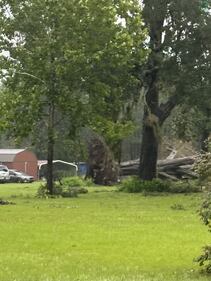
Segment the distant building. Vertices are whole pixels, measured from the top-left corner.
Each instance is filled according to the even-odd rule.
[[[7,166],[10,169],[15,169],[15,170],[24,172],[29,175],[33,176],[36,180],[37,178],[37,169],[38,161],[36,156],[33,152],[28,150],[29,149],[0,149],[0,163]]]
[[[78,172],[78,166],[74,163],[68,162],[61,160],[53,160],[54,172],[54,179],[59,178],[71,176],[76,176]],[[47,176],[47,160],[38,160],[38,177],[39,179],[48,177]]]

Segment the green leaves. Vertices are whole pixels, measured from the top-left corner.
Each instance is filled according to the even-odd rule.
[[[199,216],[200,214],[201,219],[206,226],[208,226],[210,232],[211,230],[211,196],[210,191],[206,196],[205,200],[203,202],[201,207],[199,211]],[[203,253],[198,257],[193,260],[198,263],[205,271],[207,273],[211,273],[211,246],[209,245],[207,245],[203,247]]]
[[[77,127],[91,125],[103,134],[111,142],[121,138],[131,131],[132,125],[124,120],[119,121],[119,117],[123,111],[123,107],[132,99],[136,99],[139,94],[138,89],[139,81],[131,75],[136,61],[143,62],[146,54],[140,47],[146,36],[146,31],[143,26],[139,1],[109,0],[104,1],[92,0],[69,1],[63,0],[47,0],[13,1],[5,0],[0,2],[0,17],[3,21],[2,31],[4,35],[1,41],[4,47],[10,54],[6,66],[9,74],[5,83],[8,90],[6,100],[8,111],[7,118],[8,124],[17,135],[21,131],[26,134],[34,130],[41,121],[48,128],[49,109],[52,104],[55,108],[55,131],[62,117],[69,120],[69,130],[73,132]],[[94,126],[94,120],[104,120],[100,126]],[[8,103],[12,97],[12,106]],[[4,11],[7,6],[9,14]],[[26,112],[23,119],[22,111]],[[14,123],[17,129],[13,130]],[[33,124],[33,128],[28,124]]]

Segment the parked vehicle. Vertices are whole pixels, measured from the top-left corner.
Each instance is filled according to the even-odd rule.
[[[16,170],[9,170],[9,182],[19,182],[19,177]]]
[[[0,182],[7,182],[8,181],[10,177],[9,176],[9,168],[8,170],[7,166],[3,165],[0,165]]]
[[[34,177],[26,174],[25,173],[14,170],[9,170],[9,181],[11,182],[15,182],[26,183],[26,182],[30,183],[34,181]]]

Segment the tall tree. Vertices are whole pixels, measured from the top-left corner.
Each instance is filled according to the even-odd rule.
[[[137,67],[137,71],[143,80],[145,89],[145,107],[143,123],[143,132],[140,162],[140,177],[145,180],[151,180],[157,176],[156,171],[156,164],[158,156],[158,150],[160,138],[160,128],[173,109],[177,104],[182,103],[189,99],[194,99],[195,96],[199,94],[203,78],[200,68],[203,60],[206,56],[206,49],[204,45],[205,39],[203,31],[208,22],[209,14],[202,4],[202,0],[192,0],[190,9],[190,1],[184,0],[178,0],[174,1],[168,0],[147,0],[143,2],[143,15],[149,34],[148,46],[151,50],[145,69]],[[163,101],[164,94],[168,90],[168,97]]]
[[[144,55],[143,50],[137,49],[146,36],[142,26],[138,1],[110,0],[103,1],[91,0],[72,1],[60,0],[26,0],[17,1],[3,0],[0,4],[1,19],[3,20],[1,41],[4,43],[4,47],[10,54],[6,61],[7,69],[5,86],[7,86],[5,106],[5,114],[10,129],[14,135],[26,135],[35,129],[39,130],[40,123],[46,128],[47,140],[48,176],[47,182],[49,193],[53,193],[53,167],[54,147],[56,135],[55,127],[64,115],[70,120],[69,130],[73,133],[80,126],[89,124],[94,115],[104,115],[104,110],[108,104],[117,105],[116,101],[120,101],[118,107],[122,106],[121,101],[125,101],[126,81],[131,79],[130,71],[133,67],[135,59],[141,60]]]

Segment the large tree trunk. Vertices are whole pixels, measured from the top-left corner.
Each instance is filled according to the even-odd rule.
[[[50,57],[51,75],[51,81],[49,90],[49,94],[50,94],[48,98],[49,100],[48,125],[47,138],[48,136],[47,153],[47,188],[49,192],[49,194],[53,195],[54,191],[54,185],[53,164],[54,155],[55,135],[55,97],[58,93],[56,91],[56,73],[54,65],[56,55],[52,53],[50,53]]]
[[[177,96],[171,96],[168,101],[164,104],[158,105],[158,92],[155,84],[154,87],[147,94],[146,99],[147,103],[145,112],[143,120],[143,128],[142,139],[140,160],[139,175],[142,180],[151,180],[157,177],[157,163],[159,147],[159,144],[161,140],[161,127],[164,122],[171,112],[177,103]]]
[[[159,119],[158,115],[159,101],[159,91],[157,86],[158,76],[158,70],[157,65],[158,63],[155,56],[151,55],[153,56],[149,60],[149,64],[151,65],[152,69],[151,69],[149,77],[147,77],[148,90],[147,90],[145,98],[145,109],[143,120],[143,126],[142,139],[140,161],[140,178],[143,180],[151,180],[157,177],[157,169],[156,171],[158,154],[159,130]]]
[[[149,44],[150,46],[151,52],[148,59],[147,68],[144,79],[146,89],[145,102],[145,111],[143,121],[143,130],[141,150],[139,175],[141,179],[146,180],[151,180],[157,177],[157,164],[159,140],[160,129],[159,128],[162,124],[165,119],[170,113],[170,112],[167,106],[159,105],[159,71],[161,67],[162,63],[162,43],[163,27],[167,9],[167,1],[159,2],[152,0],[145,0],[144,3],[144,9],[143,13],[147,27],[149,31],[150,40]],[[159,9],[160,13],[154,13],[155,9]],[[165,110],[166,115],[163,114]],[[169,104],[167,102],[165,105]]]
[[[51,139],[50,141],[49,139],[48,143],[48,147],[47,164],[47,188],[49,192],[50,195],[53,195],[53,160],[54,148],[54,144]]]
[[[53,167],[54,149],[54,104],[51,104],[49,107],[49,111],[48,130],[48,136],[47,155],[47,188],[50,195],[53,195],[54,180],[53,179]]]
[[[144,124],[142,143],[141,149],[140,166],[140,178],[144,180],[152,180],[152,179],[157,177],[157,168],[158,148],[158,139],[152,127],[145,125]]]

